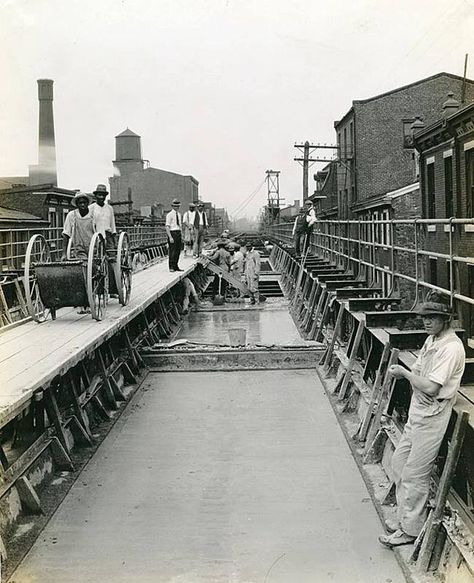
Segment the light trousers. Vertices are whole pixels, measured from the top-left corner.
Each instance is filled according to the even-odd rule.
[[[400,441],[393,454],[391,463],[396,487],[397,509],[398,519],[404,532],[413,536],[418,536],[426,519],[426,507],[429,495],[431,473],[450,419],[452,408],[452,402],[445,402],[442,410],[434,415],[426,416],[419,410],[411,411]]]

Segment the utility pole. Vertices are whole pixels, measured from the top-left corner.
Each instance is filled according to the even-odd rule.
[[[324,149],[337,150],[336,146],[325,144],[311,144],[307,141],[303,144],[296,144],[293,146],[303,153],[303,157],[295,157],[294,160],[300,163],[303,167],[303,205],[308,197],[308,189],[309,191],[308,180],[309,169],[315,162],[321,162],[328,163],[334,159],[328,158],[312,158],[310,154],[319,149]]]
[[[295,144],[294,147],[298,149],[303,155],[303,158],[295,158],[293,159],[303,165],[303,205],[308,196],[308,179],[309,167],[317,160],[313,160],[310,156],[316,147],[310,144],[308,140],[303,144]]]

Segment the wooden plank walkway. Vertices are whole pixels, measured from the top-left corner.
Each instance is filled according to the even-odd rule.
[[[131,301],[127,306],[122,307],[115,298],[109,301],[106,317],[103,321],[97,322],[89,315],[79,315],[74,308],[59,309],[56,321],[48,320],[40,325],[31,321],[0,334],[0,426],[13,418],[31,398],[33,392],[76,364],[86,355],[123,327],[145,308],[193,270],[197,260],[189,257],[182,257],[180,261],[183,272],[169,273],[167,259],[133,275]]]

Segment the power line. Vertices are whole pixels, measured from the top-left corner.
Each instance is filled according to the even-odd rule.
[[[265,177],[262,182],[258,185],[244,201],[243,200],[231,215],[235,216],[241,213],[256,195],[260,190],[265,183],[266,179]]]

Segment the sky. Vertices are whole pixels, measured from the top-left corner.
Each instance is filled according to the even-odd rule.
[[[2,80],[0,118],[0,176],[26,175],[28,166],[37,162],[37,78],[54,79],[54,108],[59,186],[90,191],[113,174],[114,137],[128,127],[141,136],[143,156],[154,167],[193,176],[199,181],[200,198],[225,207],[233,217],[256,216],[266,200],[265,170],[280,170],[280,195],[289,204],[302,195],[302,169],[295,160],[295,142],[334,143],[334,121],[341,118],[355,99],[367,98],[442,71],[463,75],[465,52],[470,54],[469,76],[474,78],[474,0],[243,0],[0,0],[0,76]],[[322,166],[314,165],[309,176]]]

